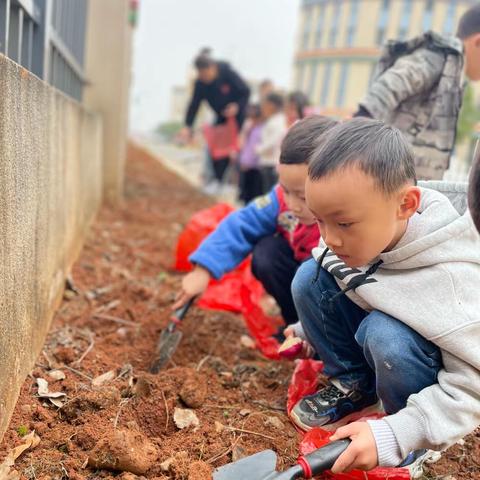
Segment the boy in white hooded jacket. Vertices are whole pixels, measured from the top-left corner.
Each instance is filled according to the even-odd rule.
[[[432,189],[417,187],[412,152],[409,145],[398,130],[375,120],[355,119],[334,128],[312,158],[306,188],[306,202],[319,223],[322,239],[313,259],[300,266],[292,285],[293,295],[305,337],[324,363],[329,382],[324,388],[298,402],[291,414],[293,421],[306,430],[318,426],[333,429],[348,422],[358,412],[372,410],[381,399],[387,416],[380,420],[354,422],[339,428],[332,439],[351,437],[352,443],[332,468],[335,473],[357,468],[369,470],[377,466],[399,466],[421,449],[445,449],[480,425],[480,238],[464,203],[452,205],[448,197]]]

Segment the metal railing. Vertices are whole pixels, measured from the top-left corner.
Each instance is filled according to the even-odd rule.
[[[83,88],[85,83],[84,66],[84,54],[88,0],[0,0],[0,52],[7,56],[73,98],[81,101]]]

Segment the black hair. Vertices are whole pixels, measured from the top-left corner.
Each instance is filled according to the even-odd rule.
[[[283,109],[284,105],[284,100],[283,96],[277,93],[270,93],[265,97],[264,101],[271,103],[273,105],[279,110]]]
[[[296,122],[289,130],[284,139],[281,146],[280,164],[308,164],[310,158],[315,150],[323,139],[326,132],[334,127],[338,122],[330,118],[319,115],[315,115]]]
[[[255,104],[250,104],[248,105],[246,110],[247,114],[248,117],[259,118],[261,117],[261,109],[259,104],[257,103],[253,103]]]
[[[301,119],[305,117],[305,109],[310,103],[308,98],[303,92],[299,91],[295,91],[288,95],[288,101],[294,104],[296,109],[298,118]]]
[[[309,179],[317,180],[339,170],[348,168],[353,165],[358,165],[361,170],[374,178],[378,187],[387,195],[393,193],[406,183],[411,182],[416,183],[416,176],[412,149],[403,135],[399,130],[380,121],[366,118],[355,118],[338,125],[329,131],[321,145],[316,149],[310,162],[309,171]]]
[[[199,54],[197,56],[194,61],[194,65],[197,70],[202,70],[207,68],[216,63],[214,59],[212,57],[212,53],[211,49],[207,47],[200,50]]]
[[[469,8],[462,16],[459,22],[457,32],[458,37],[463,40],[475,34],[480,33],[480,3],[476,3],[476,4]]]
[[[476,157],[474,160],[470,177],[469,192],[468,198],[469,202],[469,206],[473,219],[478,231],[480,232],[480,141],[478,141],[476,149]]]

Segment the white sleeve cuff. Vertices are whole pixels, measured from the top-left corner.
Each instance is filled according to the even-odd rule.
[[[375,439],[377,450],[379,466],[386,467],[397,467],[403,460],[399,444],[393,431],[389,424],[383,420],[367,420]]]
[[[302,325],[300,321],[290,325],[289,327],[292,328],[296,336],[302,339],[302,340],[306,340],[306,336]]]

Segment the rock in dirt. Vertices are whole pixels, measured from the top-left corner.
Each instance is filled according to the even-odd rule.
[[[52,370],[48,372],[48,376],[54,381],[64,380],[66,378],[65,373],[61,370]]]
[[[158,455],[157,449],[142,433],[125,430],[115,430],[110,432],[100,439],[88,456],[88,465],[94,468],[101,468],[110,470],[130,472],[137,475],[145,474],[153,465],[157,459]]]
[[[196,461],[191,463],[189,469],[188,476],[188,480],[206,480],[211,478],[212,473],[212,469],[210,465],[202,461]]]
[[[180,451],[173,456],[167,459],[160,464],[160,467],[163,472],[170,474],[168,478],[184,478],[187,476],[190,464],[190,459],[186,451]]]
[[[116,375],[116,373],[113,369],[109,371],[96,377],[92,380],[92,385],[96,387],[98,387],[115,379]]]
[[[188,374],[179,394],[181,399],[188,407],[193,408],[198,408],[204,404],[207,394],[207,383],[206,378],[202,375],[193,371]]]
[[[186,409],[175,408],[174,413],[174,421],[176,425],[179,429],[189,428],[190,426],[197,427],[200,425],[199,420],[195,413],[192,410]]]
[[[266,418],[265,423],[266,426],[270,426],[280,430],[284,430],[285,429],[285,425],[284,424],[279,418],[274,416],[271,416]]]

